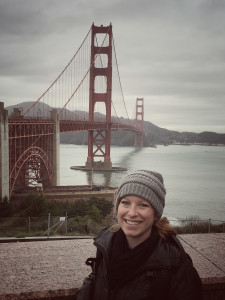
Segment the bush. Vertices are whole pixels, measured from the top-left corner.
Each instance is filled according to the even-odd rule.
[[[27,196],[21,204],[19,211],[13,215],[16,217],[8,219],[4,218],[1,222],[1,229],[0,235],[5,236],[6,228],[8,231],[8,236],[14,236],[22,232],[27,232],[27,235],[31,235],[35,236],[39,234],[43,235],[46,231],[48,227],[48,214],[51,213],[51,226],[55,227],[51,230],[65,235],[66,231],[66,223],[53,226],[59,221],[59,217],[54,220],[53,216],[69,216],[67,220],[67,232],[70,234],[75,233],[82,234],[95,233],[101,229],[102,223],[105,218],[112,210],[113,206],[111,202],[101,198],[93,197],[88,200],[79,199],[72,203],[66,202],[60,202],[52,200],[47,200],[42,193],[32,193]],[[9,210],[10,205],[6,199],[2,199],[1,205]],[[4,209],[4,214],[6,215],[6,209]]]
[[[0,217],[7,217],[11,215],[11,206],[7,197],[6,196],[1,199],[0,200]]]
[[[220,224],[213,224],[212,225],[211,220],[202,220],[198,217],[200,216],[193,216],[181,221],[180,220],[181,224],[180,226],[174,226],[174,228],[178,234],[203,233],[212,233],[212,232],[216,233],[220,233],[224,232],[225,225],[224,223]]]
[[[92,206],[95,205],[98,209],[102,215],[104,217],[106,217],[110,212],[111,214],[111,212],[113,208],[113,204],[109,201],[105,200],[105,198],[103,198],[91,197],[89,201],[89,204],[92,209]]]
[[[22,203],[20,208],[22,211],[21,215],[26,216],[34,216],[36,217],[46,213],[47,204],[44,195],[39,193],[34,193],[36,194],[29,194],[26,198]]]
[[[17,236],[14,237],[19,238],[24,238],[28,235],[26,233],[22,232],[15,235]]]
[[[101,223],[103,219],[103,217],[99,209],[94,205],[93,204],[90,212],[90,217],[93,221],[97,223]]]
[[[89,220],[89,216],[83,216],[85,217],[78,216],[73,218],[68,218],[68,220],[67,224],[69,229],[68,231],[71,234],[75,232],[79,233],[80,234],[85,234],[89,233],[89,225],[88,227]]]

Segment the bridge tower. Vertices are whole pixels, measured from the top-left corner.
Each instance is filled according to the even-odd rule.
[[[8,111],[4,109],[4,103],[0,101],[0,198],[7,197],[9,200],[9,142],[8,123]]]
[[[135,124],[136,126],[140,131],[135,134],[135,141],[134,146],[137,147],[142,147],[144,146],[143,142],[144,130],[144,99],[142,98],[137,98],[136,101],[136,122]]]
[[[89,130],[88,135],[88,155],[86,163],[86,169],[103,170],[108,170],[112,169],[112,165],[110,155],[110,143],[111,121],[111,100],[112,78],[112,25],[105,27],[102,26],[98,27],[93,24],[92,27],[91,52],[90,82],[89,93],[89,121],[94,121],[94,117],[95,105],[97,102],[101,102],[105,104],[106,114],[106,128],[99,130]],[[100,93],[95,91],[95,83],[97,75],[101,77],[105,80],[106,84],[106,90]],[[101,67],[95,65],[95,61],[97,56],[102,54],[107,55],[107,66]],[[102,45],[96,45],[96,35],[101,35],[107,42],[107,46],[99,47]],[[100,161],[94,161],[94,158],[100,158]]]

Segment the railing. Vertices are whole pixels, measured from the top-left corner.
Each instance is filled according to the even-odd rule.
[[[225,221],[220,220],[206,219],[201,219],[197,216],[195,217],[191,217],[184,219],[179,219],[169,218],[169,220],[172,226],[176,229],[177,233],[202,233],[225,232]]]
[[[104,227],[113,223],[113,219],[111,217],[104,220],[104,223],[98,223],[90,219],[90,217],[68,216],[53,216],[49,214],[48,215],[39,217],[22,217],[0,218],[0,237],[15,237],[19,238],[28,237],[34,237],[65,236],[94,235]],[[221,220],[203,219],[196,217],[192,217],[187,219],[180,219],[168,218],[172,226],[174,227],[178,234],[195,233],[225,233],[225,221]]]

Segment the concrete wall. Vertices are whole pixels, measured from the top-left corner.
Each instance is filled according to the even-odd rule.
[[[93,239],[90,237],[67,237],[53,238],[31,238],[29,243],[29,238],[25,239],[12,239],[0,240],[0,258],[1,262],[0,283],[0,299],[74,299],[77,290],[81,285],[84,279],[91,271],[90,267],[85,264],[87,257],[93,257],[96,253],[96,249],[93,244]],[[180,240],[188,254],[192,257],[194,265],[198,271],[203,283],[204,293],[204,300],[220,300],[225,299],[225,265],[224,261],[225,247],[225,233],[219,233],[217,234],[205,234],[179,235]]]

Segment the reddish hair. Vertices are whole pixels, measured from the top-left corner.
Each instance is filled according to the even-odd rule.
[[[165,217],[160,218],[162,219],[157,220],[154,224],[156,229],[157,229],[159,236],[166,240],[169,239],[170,235],[172,234],[176,235],[176,231],[175,230],[170,224],[167,218]]]

